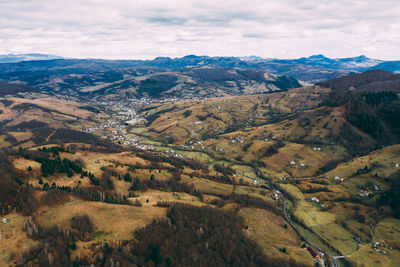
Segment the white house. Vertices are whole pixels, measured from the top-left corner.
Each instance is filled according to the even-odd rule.
[[[296,163],[296,162],[292,160],[293,161],[290,161],[291,166],[292,165],[295,165]]]
[[[319,199],[315,197],[313,197],[312,196],[311,201],[313,201],[317,203],[319,203]]]
[[[3,218],[2,221],[4,224],[8,222],[9,221],[5,218]]]
[[[344,179],[339,177],[340,176],[335,176],[334,179],[336,181],[344,181]]]

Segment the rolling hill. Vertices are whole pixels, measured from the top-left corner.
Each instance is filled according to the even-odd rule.
[[[180,69],[173,65],[166,67],[160,63],[156,64],[138,61],[70,60],[33,61],[10,64],[0,64],[0,79],[7,81],[17,81],[24,82],[34,87],[40,92],[55,93],[79,97],[99,97],[113,94],[119,97],[128,96],[138,98],[147,97],[158,98],[179,97],[177,98],[208,97],[261,93],[283,90],[302,86],[295,79],[285,76],[273,75],[261,70],[213,66],[193,67],[187,67]]]

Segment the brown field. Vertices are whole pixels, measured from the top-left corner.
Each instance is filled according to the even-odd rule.
[[[302,242],[295,231],[289,226],[285,229],[284,225],[288,225],[286,221],[281,217],[274,214],[270,211],[252,208],[243,208],[239,211],[239,215],[245,218],[246,223],[248,226],[248,233],[249,237],[256,241],[263,249],[265,254],[272,257],[279,257],[290,258],[313,267],[312,257],[307,250],[301,249]],[[288,253],[286,254],[278,250],[286,247]]]
[[[201,206],[206,204],[201,202],[199,198],[186,193],[178,192],[177,193],[173,192],[167,192],[155,190],[146,190],[146,191],[138,193],[138,197],[129,199],[133,202],[137,200],[142,204],[144,209],[157,205],[157,202],[161,201],[182,203],[185,204],[189,204],[195,206]]]
[[[121,205],[109,204],[98,202],[84,201],[70,197],[70,201],[54,207],[41,207],[36,212],[36,217],[39,223],[45,227],[49,227],[53,225],[58,225],[65,229],[70,229],[71,219],[75,216],[87,214],[95,226],[94,236],[95,240],[101,240],[112,239],[116,237],[119,239],[132,239],[134,230],[144,226],[150,223],[154,219],[160,218],[166,216],[166,208],[162,208],[150,206],[145,208],[126,205]]]
[[[20,255],[24,252],[33,248],[39,245],[39,242],[33,240],[29,238],[23,230],[23,226],[28,217],[23,216],[19,214],[18,215],[15,211],[4,217],[8,220],[8,223],[4,224],[0,222],[1,239],[0,242],[0,266],[9,266],[16,262],[10,261],[11,255],[14,259],[18,259]]]

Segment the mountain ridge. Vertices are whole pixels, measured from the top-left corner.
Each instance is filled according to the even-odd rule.
[[[98,70],[104,70],[139,67],[152,68],[157,68],[170,71],[177,71],[185,68],[206,66],[208,65],[229,68],[256,69],[261,70],[277,75],[283,75],[292,77],[298,80],[310,83],[316,83],[326,80],[339,77],[354,72],[361,72],[372,69],[381,69],[396,72],[400,72],[400,61],[387,61],[369,58],[364,55],[346,58],[329,58],[321,54],[295,59],[264,59],[258,56],[240,57],[220,57],[189,55],[174,58],[168,57],[159,57],[149,60],[127,59],[119,60],[97,59],[83,59],[49,58],[42,60],[13,62],[9,62],[0,64],[0,76],[4,73],[9,73],[13,71],[32,71],[52,69],[74,69],[79,68],[86,69],[86,72]],[[1,78],[6,81],[7,79]]]

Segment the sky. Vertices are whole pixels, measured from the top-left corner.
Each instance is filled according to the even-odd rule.
[[[216,56],[246,56],[255,55],[267,58],[295,58],[319,54],[333,58],[365,55],[372,58],[391,60],[400,59],[400,0],[203,0],[199,1],[189,0],[28,0],[0,0],[0,54],[18,53],[41,53],[78,58],[135,59],[150,59],[160,56],[179,57],[190,54]]]

